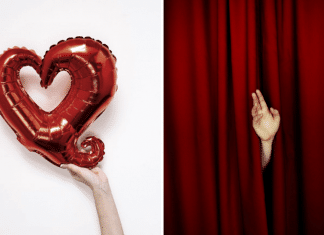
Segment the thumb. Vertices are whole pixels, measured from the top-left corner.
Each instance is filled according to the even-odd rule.
[[[67,164],[62,164],[61,163],[60,168],[65,169],[67,169]]]
[[[273,116],[274,120],[278,121],[277,120],[279,121],[280,120],[280,116],[278,110],[271,108],[270,109],[270,110]]]

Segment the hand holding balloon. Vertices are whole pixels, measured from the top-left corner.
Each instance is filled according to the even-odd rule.
[[[90,170],[91,169],[79,167],[73,164],[62,164],[60,167],[64,169],[68,169],[68,170],[74,179],[85,184],[91,188],[93,190],[102,190],[108,193],[109,189],[108,179],[104,172],[97,166]]]

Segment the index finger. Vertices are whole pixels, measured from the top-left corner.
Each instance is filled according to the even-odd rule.
[[[67,164],[66,166],[66,170],[67,168],[68,170],[80,175],[82,174],[83,168],[80,167],[73,164]]]
[[[252,93],[253,103],[254,106],[259,106],[259,102],[256,94],[254,93]]]
[[[268,109],[267,105],[262,94],[259,90],[256,90],[257,95],[259,99],[260,104],[262,109],[266,109],[264,110]]]

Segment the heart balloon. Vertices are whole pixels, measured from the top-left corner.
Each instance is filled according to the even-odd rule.
[[[91,150],[87,152],[79,151],[77,144],[78,138],[85,130],[106,108],[112,99],[117,89],[117,79],[116,58],[106,45],[89,37],[76,37],[61,41],[56,45],[51,46],[42,60],[34,51],[15,47],[4,52],[0,57],[0,73],[1,77],[0,102],[0,111],[3,118],[17,135],[17,139],[29,150],[38,153],[57,166],[63,164],[72,163],[82,167],[93,168],[103,159],[104,151],[104,143],[96,137],[89,137],[80,144],[84,148],[90,146]],[[71,88],[62,102],[51,112],[44,111],[31,99],[22,86],[19,75],[19,71],[24,66],[32,66],[41,77],[41,86],[45,88],[51,85],[56,75],[61,71],[67,71],[71,78]]]

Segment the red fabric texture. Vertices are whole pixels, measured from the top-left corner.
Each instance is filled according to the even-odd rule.
[[[211,234],[228,235],[264,235],[268,234],[283,235],[305,234],[310,235],[324,234],[324,76],[324,1],[304,0],[271,0],[267,1],[245,0],[165,0],[164,16],[165,36],[164,74],[165,80],[164,106],[165,128],[164,138],[165,152],[165,197],[164,229],[166,235],[207,235]],[[260,88],[269,107],[278,108],[281,118],[281,123],[274,145],[274,151],[270,163],[262,175],[259,140],[252,127],[252,99],[250,94]]]

